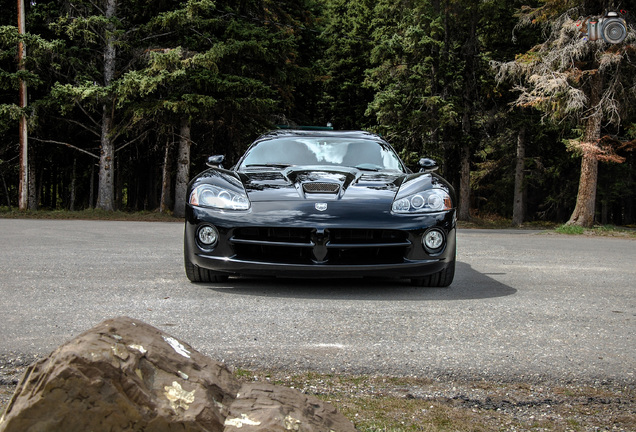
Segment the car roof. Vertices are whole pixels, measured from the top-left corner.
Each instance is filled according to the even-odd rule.
[[[260,136],[256,141],[262,141],[276,138],[293,137],[321,137],[362,139],[375,140],[373,141],[385,142],[385,140],[378,135],[364,131],[350,131],[314,130],[288,129],[283,130],[274,130]]]

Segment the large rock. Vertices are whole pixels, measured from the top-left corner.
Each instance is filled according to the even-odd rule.
[[[123,317],[106,321],[56,349],[53,353],[28,368],[0,422],[0,432],[89,431],[134,431],[157,432],[182,431],[287,431],[356,431],[351,423],[327,404],[294,390],[282,387],[254,384],[241,385],[225,366],[199,353],[187,344],[137,320]]]
[[[297,390],[268,384],[247,384],[242,386],[236,400],[232,403],[229,414],[225,422],[225,432],[238,432],[265,431],[272,432],[295,431],[338,431],[355,431],[354,427],[345,417],[341,415],[331,406],[312,396],[304,395]]]

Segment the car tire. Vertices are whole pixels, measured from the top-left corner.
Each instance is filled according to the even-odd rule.
[[[187,256],[184,256],[185,270],[187,278],[192,282],[199,283],[215,283],[224,282],[228,280],[228,275],[199,267],[194,264],[189,260]]]
[[[444,269],[436,273],[419,278],[415,278],[411,279],[411,283],[413,286],[424,287],[446,287],[450,286],[454,278],[456,261],[454,258]]]

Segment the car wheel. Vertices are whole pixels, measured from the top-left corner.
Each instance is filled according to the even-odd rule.
[[[456,262],[454,258],[449,265],[442,270],[436,273],[420,278],[415,278],[411,279],[411,284],[415,286],[422,287],[446,287],[450,286],[454,278],[455,270],[455,264]]]
[[[195,265],[189,260],[187,256],[184,256],[185,270],[188,279],[192,282],[215,283],[227,281],[228,275],[221,273],[202,268]]]

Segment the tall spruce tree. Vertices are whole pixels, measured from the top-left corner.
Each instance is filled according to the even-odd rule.
[[[373,28],[372,23],[375,1],[367,0],[327,0],[326,15],[327,24],[323,33],[323,37],[328,45],[322,60],[325,66],[325,109],[329,114],[329,119],[336,129],[358,129],[368,126],[370,122],[364,117],[368,105],[373,99],[373,90],[364,84],[366,70],[371,68],[369,53],[373,47],[372,36]]]
[[[241,149],[232,145],[269,127],[278,114],[289,115],[294,106],[294,94],[297,86],[312,80],[312,76],[307,66],[298,61],[303,56],[298,50],[304,40],[312,36],[313,17],[311,13],[311,2],[278,2],[267,7],[257,0],[237,4],[232,2],[188,0],[178,8],[158,15],[143,29],[154,42],[148,50],[146,67],[130,72],[121,80],[119,88],[133,104],[131,108],[138,122],[150,122],[157,118],[178,128],[178,150],[174,210],[175,215],[183,216],[186,198],[185,193],[190,174],[192,135],[206,129],[214,131],[221,124],[225,136],[230,136],[230,142],[208,142],[206,148],[216,152],[238,154]]]
[[[374,91],[374,97],[366,112],[378,123],[378,130],[391,139],[401,149],[408,162],[413,162],[422,151],[440,155],[439,145],[443,138],[446,127],[453,127],[459,124],[457,101],[448,90],[447,75],[450,71],[440,66],[449,63],[449,48],[445,43],[445,17],[438,5],[419,0],[395,2],[383,0],[376,3],[372,25],[374,42],[370,57],[374,67],[368,71],[366,84]]]
[[[59,46],[59,41],[42,36],[47,30],[42,25],[42,9],[55,9],[38,7],[33,3],[27,2],[23,13],[26,19],[27,32],[20,35],[17,26],[17,12],[15,1],[7,5],[0,3],[4,12],[0,24],[0,138],[0,162],[4,153],[12,154],[18,145],[18,121],[23,115],[27,122],[29,136],[35,131],[39,122],[38,113],[40,106],[38,99],[40,94],[40,88],[44,86],[48,78],[48,68],[55,66],[54,55]],[[36,174],[33,169],[34,151],[34,144],[29,142],[28,170],[33,171],[28,174],[28,209],[34,209],[38,206],[35,197],[35,184]],[[20,81],[24,81],[28,89],[29,103],[25,108],[21,108],[18,103],[18,97]],[[17,51],[19,42],[23,42],[28,47],[26,56],[23,60],[23,69],[18,68]],[[6,184],[6,180],[3,175],[3,188],[10,205],[10,191]]]
[[[68,120],[83,122],[99,139],[99,164],[97,208],[112,211],[115,207],[115,156],[118,139],[125,136],[130,119],[123,116],[123,98],[119,93],[119,81],[125,73],[137,65],[143,52],[139,44],[138,29],[160,10],[158,1],[148,0],[125,2],[118,0],[101,0],[97,2],[81,0],[71,0],[63,3],[63,13],[53,25],[59,36],[66,40],[63,68],[67,76],[52,89],[51,96],[61,105],[63,114],[76,113],[76,117]],[[127,144],[119,142],[120,147]]]
[[[393,139],[408,162],[414,162],[418,155],[426,154],[449,161],[460,160],[458,165],[447,166],[446,173],[455,184],[459,184],[459,219],[469,219],[470,167],[472,155],[479,140],[474,125],[479,106],[479,82],[486,65],[480,57],[479,24],[480,2],[405,0],[394,2],[384,0],[378,2],[375,9],[374,34],[375,44],[371,57],[375,67],[369,71],[367,83],[375,92],[367,113],[375,117],[380,131]],[[453,176],[455,171],[460,173],[458,177]]]

